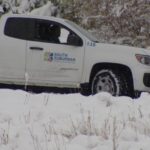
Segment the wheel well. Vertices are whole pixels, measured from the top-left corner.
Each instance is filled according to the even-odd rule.
[[[127,76],[128,82],[129,83],[131,88],[132,88],[132,90],[134,89],[133,80],[132,72],[131,71],[129,67],[121,64],[111,63],[98,63],[100,64],[95,64],[92,69],[90,77],[90,85],[92,82],[92,80],[95,75],[99,70],[104,69],[112,69],[118,72],[122,72],[125,76],[126,78]]]

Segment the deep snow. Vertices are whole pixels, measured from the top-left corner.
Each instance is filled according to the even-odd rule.
[[[147,93],[142,93],[141,97],[137,99],[132,99],[128,97],[113,97],[107,93],[100,93],[94,96],[85,97],[79,94],[59,94],[47,93],[35,94],[29,93],[19,90],[7,90],[1,89],[0,92],[0,150],[149,150],[150,144],[150,95]]]

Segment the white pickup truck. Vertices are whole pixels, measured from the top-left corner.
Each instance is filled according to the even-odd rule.
[[[125,46],[114,45],[101,43],[86,31],[77,25],[70,21],[63,19],[51,17],[45,17],[22,15],[13,14],[15,15],[6,15],[1,18],[0,23],[0,83],[5,84],[9,84],[34,86],[74,88],[80,88],[82,94],[94,94],[103,91],[108,92],[115,96],[123,95],[134,96],[134,91],[150,91],[150,51],[140,48],[136,48]]]

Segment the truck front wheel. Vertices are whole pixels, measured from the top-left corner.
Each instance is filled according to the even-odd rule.
[[[114,96],[125,95],[129,95],[129,87],[126,79],[124,75],[123,77],[123,74],[111,69],[101,69],[103,70],[98,71],[93,78],[91,85],[91,90],[93,95],[94,94],[104,91],[105,92],[107,92]]]

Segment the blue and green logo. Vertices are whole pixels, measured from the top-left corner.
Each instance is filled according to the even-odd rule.
[[[49,52],[45,52],[44,56],[44,60],[47,61],[51,62],[55,62],[70,63],[75,63],[76,59],[77,58],[69,57],[67,53],[63,53]]]

